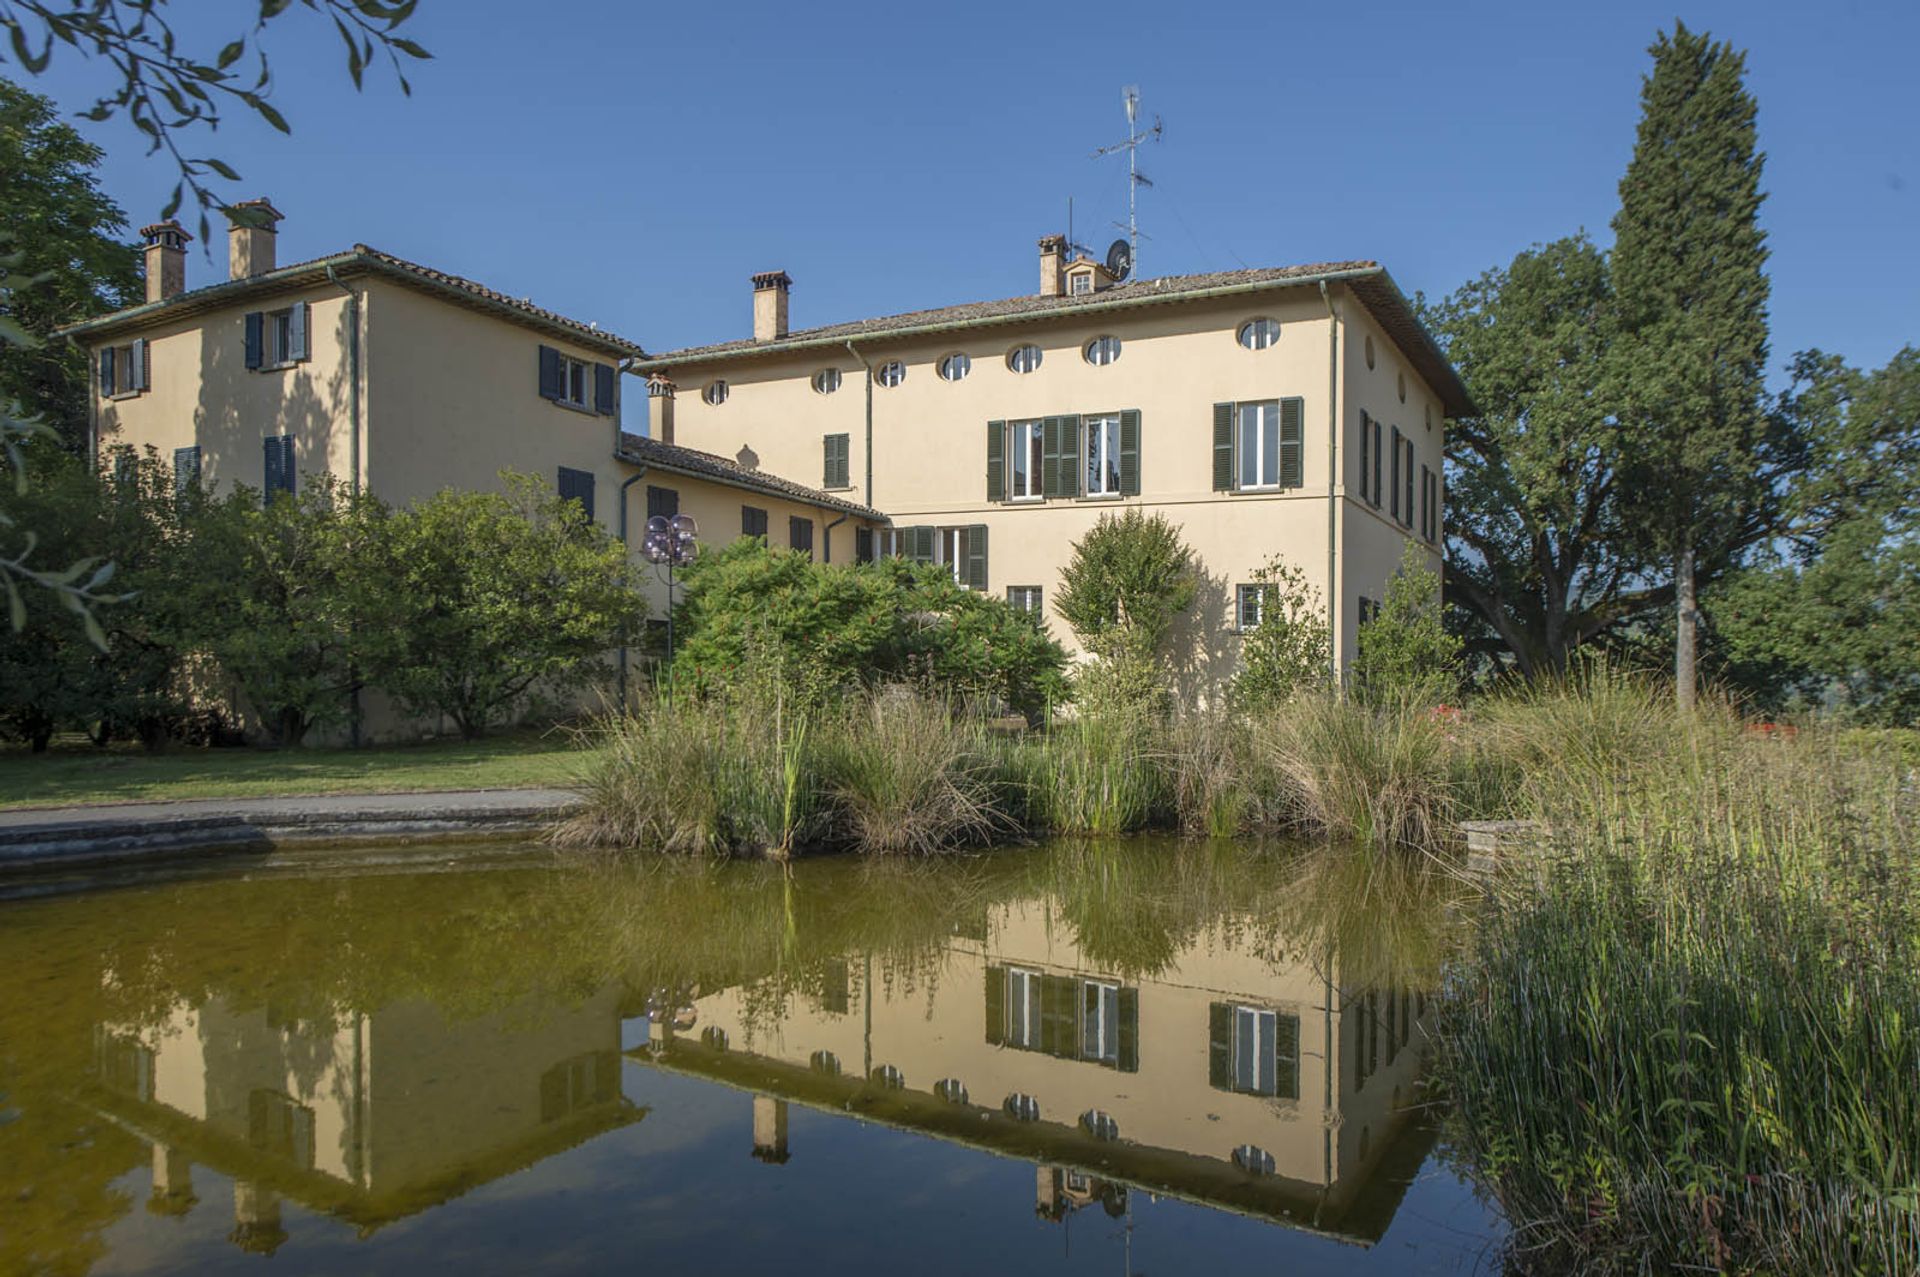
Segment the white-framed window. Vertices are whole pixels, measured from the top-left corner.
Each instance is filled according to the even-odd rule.
[[[587,363],[561,354],[559,362],[561,376],[559,402],[584,409],[588,406],[589,369]],[[723,388],[719,398],[724,399],[725,393]],[[717,402],[709,397],[708,402]]]
[[[1101,1110],[1089,1110],[1081,1116],[1080,1123],[1083,1129],[1097,1139],[1110,1141],[1119,1138],[1119,1129],[1116,1118]]]
[[[1091,272],[1081,271],[1073,274],[1070,278],[1070,294],[1075,295],[1084,295],[1093,293],[1093,277]]]
[[[896,360],[882,364],[875,374],[877,382],[882,386],[890,388],[900,386],[906,378],[906,367],[903,362]]]
[[[833,393],[841,387],[842,381],[842,371],[836,368],[828,368],[817,371],[812,380],[812,387],[816,392],[824,395]]]
[[[1107,366],[1117,362],[1122,350],[1122,343],[1120,338],[1114,335],[1102,335],[1089,342],[1083,351],[1084,357],[1089,364],[1096,366]]]
[[[1043,470],[1044,448],[1041,420],[1011,422],[1008,426],[1009,469],[1008,482],[1008,499],[1013,500],[1037,500],[1043,496]]]
[[[1037,585],[1008,586],[1006,592],[1007,602],[1013,609],[1036,617],[1041,613],[1043,604],[1043,588]]]
[[[950,1104],[963,1105],[969,1103],[969,1093],[963,1083],[957,1078],[948,1077],[942,1079],[935,1084],[934,1093]]]
[[[1278,487],[1280,477],[1280,406],[1277,400],[1243,402],[1238,406],[1237,441],[1239,464],[1239,487],[1244,490]]]
[[[298,348],[295,341],[295,308],[289,308],[268,313],[266,318],[267,352],[268,363],[284,364],[293,362]]]
[[[902,1089],[906,1086],[904,1074],[897,1066],[887,1064],[875,1068],[871,1075],[871,1080],[888,1089]]]
[[[1040,366],[1043,356],[1040,346],[1032,344],[1025,344],[1015,348],[1008,353],[1006,361],[1008,368],[1015,372],[1023,374],[1035,372]]]
[[[956,584],[966,585],[966,571],[968,551],[968,529],[963,526],[937,528],[936,545],[936,562],[948,568]]]
[[[1258,1175],[1269,1175],[1274,1173],[1276,1165],[1273,1155],[1257,1146],[1250,1143],[1237,1146],[1233,1151],[1232,1159],[1235,1165],[1251,1174]]]
[[[939,377],[950,382],[956,382],[963,379],[971,372],[971,358],[964,353],[954,352],[942,358],[938,366]]]
[[[1116,1064],[1119,1057],[1119,985],[1090,980],[1083,982],[1081,990],[1081,1059]]]
[[[1031,1122],[1039,1120],[1041,1111],[1038,1099],[1028,1094],[1015,1092],[1008,1095],[1003,1103],[1003,1110],[1016,1121]]]
[[[148,385],[148,342],[144,339],[137,339],[129,343],[103,348],[99,356],[99,386],[102,396],[116,398],[140,394]]]
[[[1258,317],[1245,322],[1238,328],[1237,341],[1246,349],[1256,351],[1268,349],[1276,345],[1280,334],[1280,324],[1270,317]]]
[[[1085,495],[1090,497],[1115,496],[1121,494],[1121,421],[1118,414],[1088,416],[1083,421],[1085,453]]]
[[[1006,973],[1007,1045],[1020,1048],[1038,1049],[1041,1042],[1041,991],[1043,978],[1040,972],[1011,968]]]
[[[702,390],[702,400],[710,406],[719,406],[725,403],[729,396],[730,388],[725,380],[717,379],[708,383]]]
[[[1263,585],[1252,585],[1244,584],[1236,587],[1236,621],[1238,630],[1247,631],[1258,629],[1264,618],[1264,608],[1267,587]]]
[[[1211,1082],[1219,1090],[1292,1100],[1299,1096],[1299,1017],[1260,1007],[1215,1003],[1210,1011],[1214,1038]]]

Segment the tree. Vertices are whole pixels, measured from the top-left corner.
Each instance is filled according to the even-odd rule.
[[[1920,351],[1909,346],[1876,372],[1863,373],[1815,350],[1795,357],[1792,382],[1778,409],[1805,431],[1810,464],[1785,489],[1787,523],[1762,560],[1736,573],[1715,590],[1711,653],[1716,674],[1737,686],[1765,710],[1833,703],[1867,720],[1905,725],[1920,721],[1920,514],[1912,500],[1920,485]]]
[[[413,714],[445,714],[467,739],[476,738],[532,692],[556,693],[581,686],[593,675],[595,662],[645,617],[645,599],[637,592],[626,550],[585,514],[578,502],[562,499],[536,478],[508,473],[506,494],[447,490],[391,516],[379,543],[391,589],[382,596],[392,608],[376,621],[394,636],[369,676]]]
[[[380,667],[397,635],[383,620],[396,613],[381,555],[372,549],[385,532],[387,510],[371,495],[353,495],[329,475],[320,475],[295,495],[278,495],[263,504],[260,492],[240,485],[219,501],[190,494],[186,520],[190,569],[176,589],[194,643],[205,650],[278,745],[299,746],[314,728],[345,723],[368,670]]]
[[[1232,684],[1233,699],[1244,707],[1258,711],[1283,703],[1300,691],[1328,684],[1331,647],[1330,632],[1319,591],[1307,583],[1305,572],[1275,556],[1252,574],[1252,581],[1261,591],[1259,623],[1242,635],[1240,665]]]
[[[1175,619],[1191,607],[1199,585],[1192,554],[1175,525],[1161,515],[1130,508],[1119,514],[1105,513],[1074,547],[1055,600],[1056,611],[1068,622],[1093,660],[1077,673],[1075,699],[1088,717],[1132,717],[1141,712],[1162,719],[1171,707],[1165,643]]]
[[[1605,385],[1615,326],[1614,294],[1606,256],[1581,234],[1521,252],[1508,267],[1488,271],[1449,296],[1426,317],[1469,389],[1479,414],[1455,422],[1448,437],[1446,594],[1471,620],[1467,645],[1479,657],[1511,662],[1527,678],[1564,673],[1575,648],[1671,600],[1671,586],[1646,580],[1645,563],[1624,524],[1623,435]]]
[[[0,305],[0,311],[36,340],[34,346],[0,347],[0,402],[13,401],[20,415],[36,417],[57,431],[68,450],[78,452],[84,443],[88,401],[86,355],[76,343],[46,341],[59,326],[134,303],[139,295],[138,252],[119,237],[125,229],[125,215],[97,186],[94,173],[103,153],[57,119],[52,101],[0,78],[0,169],[8,179],[0,185],[0,224],[9,231],[18,259],[6,268],[17,282]]]
[[[287,120],[270,101],[271,74],[264,46],[268,27],[295,9],[294,0],[260,0],[256,22],[210,55],[194,52],[177,36],[169,20],[170,0],[0,0],[0,29],[8,37],[0,49],[0,66],[10,59],[26,73],[39,75],[59,50],[108,62],[118,77],[114,88],[80,115],[98,122],[123,114],[149,139],[149,153],[165,149],[181,175],[161,218],[172,217],[189,193],[200,209],[199,232],[203,244],[208,238],[208,210],[234,211],[207,184],[214,180],[238,181],[240,176],[227,162],[211,157],[191,158],[180,149],[182,135],[196,129],[217,130],[225,107],[246,108],[282,133],[291,132]],[[404,94],[412,92],[399,58],[429,59],[427,51],[395,31],[412,17],[418,0],[300,0],[299,8],[328,17],[346,46],[348,71],[358,89],[366,69],[384,54]],[[251,67],[240,68],[251,53]]]
[[[1416,542],[1409,540],[1394,576],[1390,579],[1380,609],[1358,630],[1356,659],[1352,671],[1353,690],[1361,699],[1374,703],[1398,702],[1432,704],[1450,698],[1459,687],[1462,640],[1447,631],[1442,617],[1440,576],[1428,564],[1428,552]]]
[[[1757,149],[1754,100],[1743,85],[1744,54],[1678,24],[1651,47],[1655,66],[1642,85],[1642,113],[1634,155],[1621,182],[1612,265],[1622,333],[1612,349],[1610,385],[1623,404],[1630,506],[1625,527],[1638,531],[1643,549],[1668,565],[1674,592],[1676,693],[1683,707],[1691,706],[1696,691],[1700,584],[1735,564],[1740,554],[1769,535],[1777,517],[1774,480],[1792,466],[1790,441],[1777,437],[1761,396],[1768,339],[1766,249],[1757,219],[1763,158]]]

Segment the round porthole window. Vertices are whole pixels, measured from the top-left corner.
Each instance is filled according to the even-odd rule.
[[[952,383],[963,379],[971,372],[971,358],[963,353],[955,352],[944,357],[938,367],[940,377]]]
[[[1011,1117],[1018,1121],[1025,1122],[1037,1121],[1040,1116],[1040,1106],[1036,1098],[1023,1093],[1013,1093],[1008,1096],[1003,1104],[1004,1111]]]
[[[1096,366],[1106,366],[1115,363],[1120,356],[1122,344],[1117,336],[1103,335],[1088,343],[1083,352],[1087,363]]]
[[[891,361],[884,364],[877,370],[876,379],[880,385],[891,388],[901,385],[906,377],[906,367],[902,361]]]
[[[966,1087],[956,1078],[945,1078],[937,1082],[934,1089],[937,1096],[951,1104],[964,1105],[968,1103],[969,1097]]]
[[[901,1070],[892,1065],[883,1065],[874,1069],[871,1075],[872,1081],[888,1089],[902,1089],[905,1085],[905,1080]]]
[[[812,1053],[809,1063],[812,1072],[826,1076],[839,1076],[843,1069],[837,1056],[829,1051],[821,1050]]]
[[[1364,341],[1364,355],[1366,366],[1371,371],[1375,366],[1375,351],[1372,337],[1368,334]]]
[[[1262,317],[1249,320],[1242,324],[1238,331],[1238,341],[1244,348],[1255,351],[1269,349],[1277,343],[1280,332],[1280,325],[1275,319]]]
[[[1425,417],[1425,428],[1431,432],[1433,421],[1433,416],[1431,404],[1427,404],[1424,409]]]
[[[842,371],[836,368],[829,368],[821,370],[815,374],[812,380],[813,389],[820,394],[831,394],[838,390],[842,383]]]
[[[725,1051],[728,1047],[728,1039],[724,1030],[717,1026],[710,1026],[702,1031],[702,1041],[708,1047],[717,1051]]]
[[[1118,1138],[1119,1132],[1117,1121],[1109,1114],[1100,1110],[1090,1110],[1082,1115],[1080,1123],[1084,1130],[1095,1138],[1104,1141],[1110,1141]]]
[[[1276,1164],[1272,1154],[1252,1144],[1244,1144],[1234,1149],[1232,1159],[1235,1165],[1254,1175],[1268,1175],[1274,1172]]]
[[[1014,372],[1023,374],[1035,372],[1042,363],[1042,351],[1037,345],[1027,344],[1015,348],[1007,355],[1007,366]]]
[[[703,388],[702,395],[703,401],[711,406],[718,406],[726,402],[729,395],[729,387],[727,382],[723,380],[716,380],[709,383]]]

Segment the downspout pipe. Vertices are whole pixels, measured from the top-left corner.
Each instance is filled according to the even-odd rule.
[[[873,367],[857,349],[852,340],[848,339],[845,344],[852,355],[862,366],[865,371],[865,504],[870,508],[877,509],[873,492],[873,396],[874,380]]]
[[[349,383],[350,495],[357,500],[361,492],[361,424],[360,381],[361,377],[359,293],[340,280],[334,265],[328,264],[324,270],[328,281],[345,294]],[[350,747],[357,749],[361,744],[363,712],[357,677],[350,695]]]
[[[1319,281],[1319,290],[1329,316],[1329,368],[1327,445],[1328,467],[1327,494],[1327,556],[1326,569],[1330,654],[1329,673],[1337,689],[1340,683],[1341,661],[1338,623],[1341,613],[1341,602],[1338,585],[1338,481],[1340,473],[1339,426],[1339,374],[1338,359],[1341,316],[1325,279]]]
[[[846,522],[849,516],[844,514],[825,525],[823,532],[823,563],[831,564],[831,533],[833,529]]]
[[[637,470],[620,485],[618,499],[618,536],[630,561],[630,548],[628,544],[628,519],[629,489],[646,475],[647,467],[645,463],[637,463]],[[622,714],[626,712],[628,705],[628,663],[629,651],[627,643],[623,641],[618,650],[619,673],[618,684],[619,701]],[[617,434],[620,425],[616,416],[615,429]]]

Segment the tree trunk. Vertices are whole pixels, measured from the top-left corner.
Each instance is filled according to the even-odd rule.
[[[1697,679],[1698,614],[1695,583],[1695,552],[1689,541],[1678,553],[1675,560],[1676,635],[1674,676],[1677,706],[1684,712],[1691,712],[1695,703]]]

